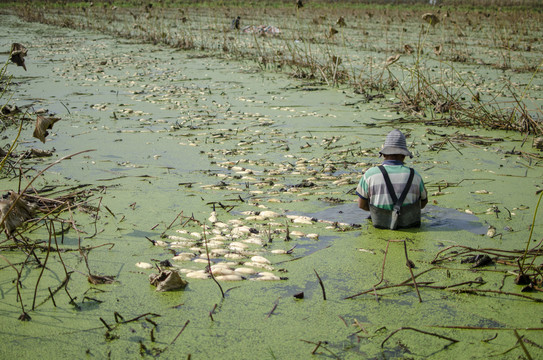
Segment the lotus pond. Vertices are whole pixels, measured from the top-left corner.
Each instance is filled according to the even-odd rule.
[[[2,318],[0,358],[165,358],[286,359],[325,358],[348,359],[434,358],[538,358],[543,356],[541,301],[541,212],[536,213],[543,175],[537,128],[541,126],[542,78],[537,71],[543,49],[526,38],[521,55],[509,58],[505,68],[497,54],[481,53],[481,62],[456,63],[453,73],[463,74],[484,100],[525,105],[530,131],[519,131],[516,124],[506,129],[484,123],[467,126],[444,121],[436,107],[422,111],[406,105],[405,98],[388,87],[394,78],[402,85],[411,82],[410,66],[391,68],[384,62],[392,49],[417,37],[421,23],[402,23],[407,39],[378,41],[374,15],[364,17],[365,28],[347,26],[342,39],[329,43],[292,37],[291,46],[318,44],[313,56],[338,48],[356,71],[373,62],[381,83],[365,72],[356,87],[342,82],[328,59],[319,79],[288,61],[293,72],[275,71],[278,61],[267,62],[280,46],[288,50],[286,36],[265,38],[229,31],[232,10],[208,13],[203,9],[175,9],[178,23],[167,36],[192,40],[195,46],[185,49],[141,37],[140,28],[120,19],[110,34],[95,20],[78,27],[86,18],[79,8],[66,7],[56,15],[73,21],[63,27],[24,21],[7,10],[1,16],[1,47],[7,60],[11,44],[18,41],[28,49],[24,69],[9,62],[3,77],[12,79],[1,100],[24,115],[2,118],[2,147],[6,151],[18,135],[20,118],[24,119],[15,150],[6,157],[0,182],[2,193],[26,189],[24,200],[40,208],[36,216],[4,237],[0,245],[0,314]],[[420,229],[396,231],[374,229],[366,220],[368,213],[357,208],[354,189],[365,169],[380,162],[378,151],[388,131],[401,128],[415,157],[407,162],[423,175],[430,197]],[[188,283],[183,290],[158,292],[148,279],[160,269],[176,270]],[[32,135],[37,117],[57,118],[42,143]],[[306,14],[306,21],[328,31],[327,18]],[[243,50],[263,46],[260,62],[243,55]],[[521,102],[514,99],[503,80],[525,91]],[[357,43],[347,31],[367,31],[367,45]],[[294,20],[269,18],[282,30],[294,28]],[[440,72],[441,61],[425,61],[425,73]],[[525,269],[532,280],[528,285],[518,285],[519,269]],[[475,53],[471,27],[462,48]],[[456,88],[455,99],[476,95],[465,88]],[[526,23],[532,31],[541,33],[541,25]],[[366,51],[376,54],[373,61],[359,55]],[[253,24],[263,23],[263,13],[251,19]],[[377,24],[384,29],[387,20],[379,15]],[[443,31],[430,36],[453,36]],[[56,13],[45,11],[46,20]],[[421,121],[411,120],[417,111]]]

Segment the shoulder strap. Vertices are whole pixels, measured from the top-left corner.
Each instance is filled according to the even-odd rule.
[[[390,179],[386,170],[383,165],[379,165],[378,167],[383,175],[388,191],[392,199],[395,206],[399,208],[403,203],[410,189],[414,176],[414,169],[410,167],[410,174],[407,182],[405,186],[399,199],[397,197],[394,189]]]
[[[414,169],[412,168],[410,168],[410,174],[408,180],[404,189],[399,199],[398,200],[400,206],[402,205],[411,187],[414,176]]]
[[[396,204],[398,201],[396,194],[390,179],[386,170],[383,165],[379,165],[378,167],[382,174],[384,178],[389,194],[391,197],[394,204]]]

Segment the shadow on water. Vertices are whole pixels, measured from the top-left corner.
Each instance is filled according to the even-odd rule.
[[[450,231],[465,230],[480,235],[485,234],[487,230],[486,225],[481,222],[476,216],[458,211],[456,209],[444,208],[432,205],[428,205],[422,211],[422,222],[421,229],[428,231]],[[293,212],[291,214],[308,216],[320,220],[360,225],[365,225],[369,216],[369,212],[359,209],[356,203],[349,203],[331,207],[312,213]]]

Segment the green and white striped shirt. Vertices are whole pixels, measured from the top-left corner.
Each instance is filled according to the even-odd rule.
[[[371,205],[388,210],[392,210],[394,205],[391,197],[389,193],[383,176],[378,167],[373,167],[366,171],[359,183],[356,190],[357,195],[362,198],[369,201]],[[405,166],[401,161],[389,160],[385,160],[383,164],[389,176],[397,197],[399,198],[408,180],[410,172],[410,168]],[[413,204],[421,200],[427,199],[427,193],[421,176],[415,171],[413,181],[403,205]]]

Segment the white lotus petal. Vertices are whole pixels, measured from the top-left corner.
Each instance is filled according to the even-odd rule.
[[[215,256],[223,256],[230,252],[228,251],[230,250],[226,249],[218,248],[220,249],[215,249],[211,250],[210,254],[214,255]]]
[[[243,277],[240,275],[235,274],[232,274],[228,275],[224,275],[216,276],[215,279],[219,281],[239,281],[243,280]]]
[[[264,264],[271,264],[271,261],[262,256],[257,256],[259,255],[251,257],[251,261],[254,262]]]
[[[268,211],[263,211],[258,214],[266,219],[279,217],[282,216],[278,213],[272,211],[266,210]]]
[[[199,271],[194,271],[190,272],[185,275],[187,278],[198,279],[205,279],[209,278],[209,274],[205,273],[205,271],[203,270],[197,270]]]
[[[246,266],[250,266],[252,267],[261,268],[269,271],[273,271],[275,269],[270,265],[261,263],[251,262],[247,262],[243,264]]]
[[[203,263],[207,264],[208,262],[209,261],[205,258],[197,258],[193,260],[193,262],[198,263]],[[211,259],[211,256],[210,257]]]
[[[245,258],[246,257],[241,254],[235,253],[229,253],[224,255],[224,258],[232,260],[240,260]]]
[[[186,261],[190,260],[194,257],[197,256],[193,253],[180,253],[178,254],[172,258],[172,260],[177,261]]]
[[[144,262],[139,262],[135,264],[137,265],[136,266],[143,269],[151,269],[155,267],[152,264]]]
[[[273,275],[268,275],[266,276],[262,276],[254,278],[249,279],[251,280],[256,281],[277,281],[281,280],[281,278],[277,276]]]
[[[237,273],[245,275],[252,275],[257,273],[257,271],[252,268],[244,267],[240,267],[242,268],[236,268],[234,271]]]

